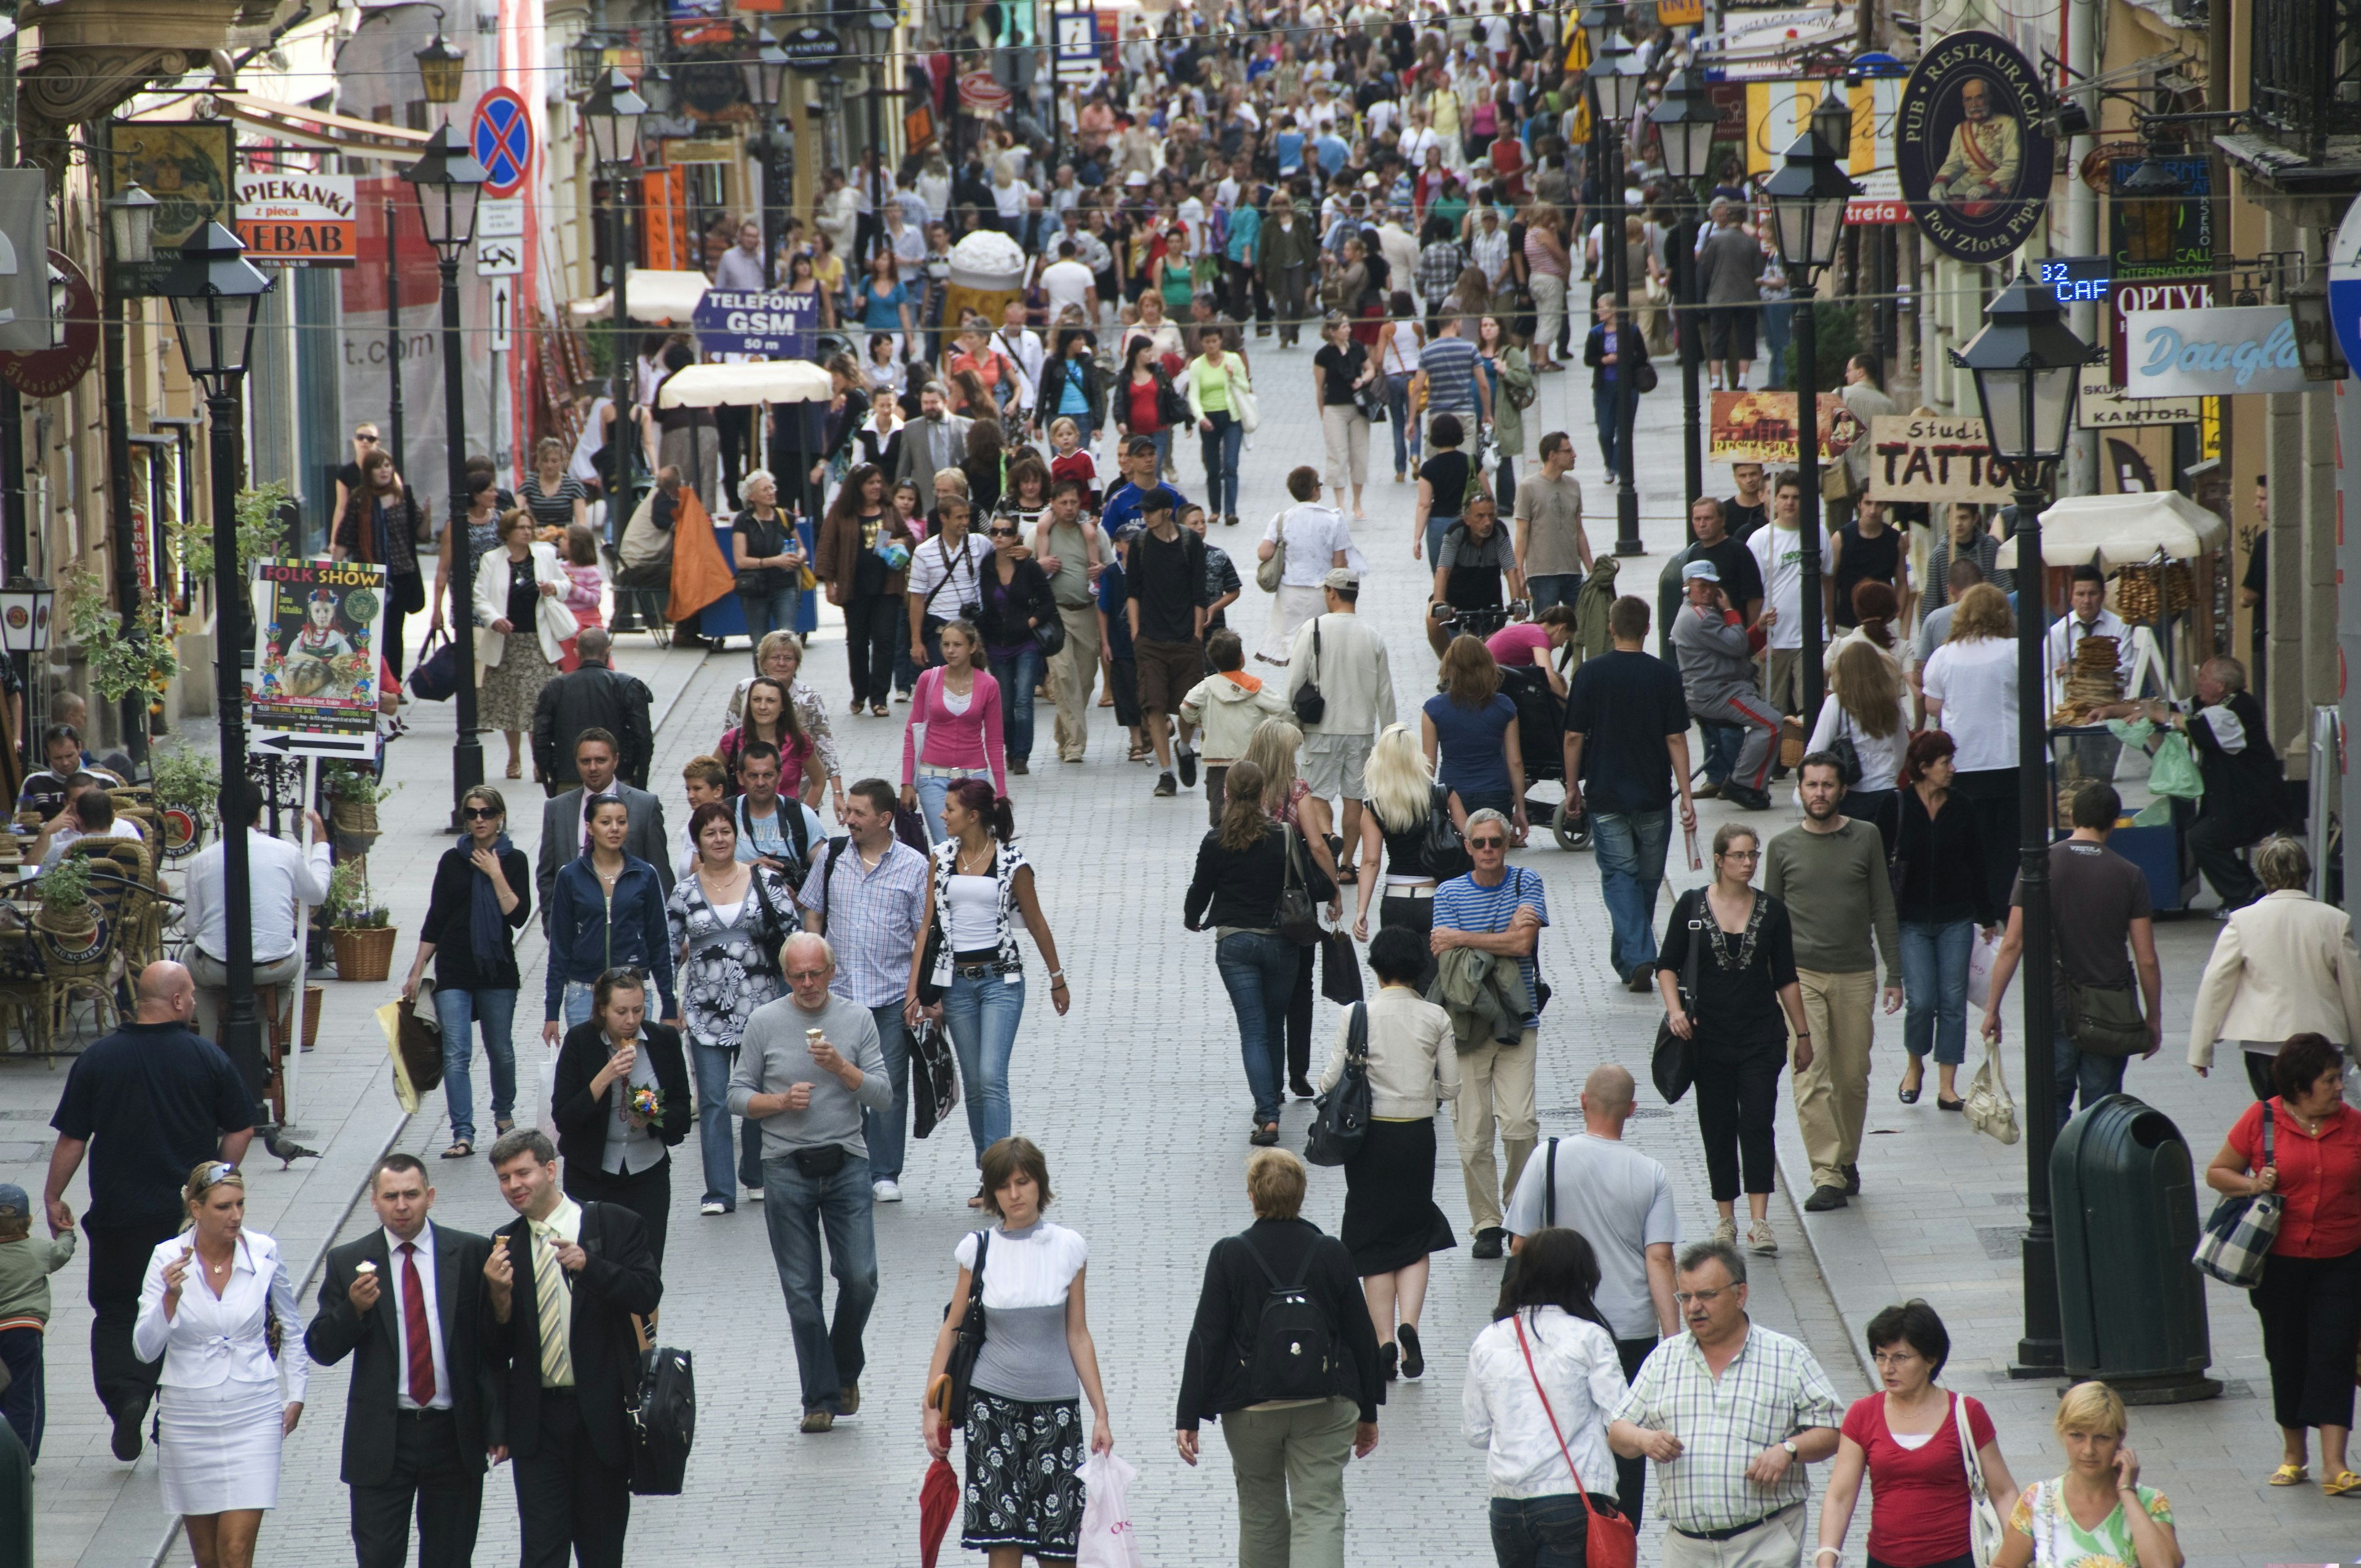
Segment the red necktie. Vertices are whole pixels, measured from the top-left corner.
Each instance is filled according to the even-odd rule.
[[[435,1397],[436,1384],[424,1291],[415,1257],[416,1245],[406,1242],[400,1247],[404,1255],[402,1282],[404,1329],[408,1360],[410,1388],[413,1402],[422,1409],[427,1407]]]

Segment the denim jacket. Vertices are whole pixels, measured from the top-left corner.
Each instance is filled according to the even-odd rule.
[[[588,853],[562,867],[555,880],[548,910],[545,1019],[559,1020],[566,982],[592,983],[606,968],[627,965],[653,973],[665,1018],[679,1016],[675,993],[675,968],[665,911],[665,894],[653,865],[627,856],[609,905]]]

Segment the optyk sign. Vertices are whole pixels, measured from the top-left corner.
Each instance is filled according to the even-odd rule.
[[[2261,393],[2298,393],[2321,389],[2330,384],[2304,378],[2290,312],[2284,307],[2255,306],[2198,310],[2134,311],[2124,313],[2124,395],[2128,398],[2195,397]]]

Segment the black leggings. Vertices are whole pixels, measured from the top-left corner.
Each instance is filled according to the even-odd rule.
[[[847,653],[853,702],[882,706],[888,701],[897,644],[906,639],[906,600],[899,595],[850,595],[843,608],[847,631]]]
[[[2268,1259],[2261,1283],[2248,1294],[2261,1320],[2265,1358],[2269,1369],[2275,1423],[2286,1431],[2331,1426],[2351,1428],[2355,1403],[2354,1348],[2361,1332],[2361,1249],[2333,1258],[2304,1258],[2274,1254]]]
[[[1970,803],[1976,823],[1992,907],[2006,911],[2021,861],[2018,769],[2013,768],[1956,773],[1953,788]]]
[[[1311,1058],[1311,1041],[1316,963],[1313,950],[1306,948],[1298,968],[1295,985],[1289,1003],[1286,1025],[1286,1055],[1290,1083],[1308,1081]]]
[[[1717,1202],[1735,1201],[1741,1193],[1741,1164],[1745,1194],[1774,1191],[1774,1126],[1777,1080],[1787,1058],[1784,1040],[1748,1046],[1710,1045],[1701,1036],[1693,1043],[1697,1116],[1708,1166],[1711,1196]]]

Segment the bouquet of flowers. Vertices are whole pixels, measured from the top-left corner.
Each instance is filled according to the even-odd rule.
[[[630,1113],[644,1122],[653,1123],[661,1118],[661,1092],[656,1087],[642,1085],[631,1089],[626,1104]]]

